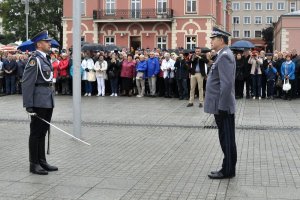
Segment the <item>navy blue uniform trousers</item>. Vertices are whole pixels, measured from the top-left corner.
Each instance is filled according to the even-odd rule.
[[[235,138],[235,115],[233,114],[227,114],[223,115],[214,115],[215,119],[218,129],[219,139],[222,151],[223,151],[224,157],[221,171],[223,175],[228,176],[235,175],[236,164],[237,160],[237,154]]]

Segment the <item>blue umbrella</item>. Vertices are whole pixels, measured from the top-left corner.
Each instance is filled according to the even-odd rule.
[[[29,52],[34,51],[36,50],[35,45],[31,40],[28,40],[24,42],[19,46],[18,47],[17,49],[23,51],[21,52],[31,51]],[[51,42],[51,47],[54,48],[58,48],[60,46],[58,42],[56,40],[52,39]]]
[[[256,47],[254,45],[254,44],[246,40],[241,40],[239,41],[238,41],[232,44],[233,45],[229,48],[237,49],[236,48],[240,49],[241,48],[248,48],[248,49]]]

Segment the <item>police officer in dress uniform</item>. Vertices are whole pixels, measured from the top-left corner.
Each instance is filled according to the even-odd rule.
[[[31,117],[30,129],[29,144],[29,150],[30,172],[41,175],[47,175],[49,171],[58,171],[57,167],[49,165],[46,160],[45,151],[45,138],[46,134],[49,129],[49,125],[42,121],[39,117],[44,119],[50,123],[54,105],[54,91],[52,87],[53,69],[48,55],[47,54],[50,50],[51,46],[50,41],[52,40],[48,36],[47,31],[42,31],[32,38],[33,45],[35,45],[36,50],[35,54],[31,56],[25,68],[22,87],[23,91],[23,105]]]
[[[236,106],[235,97],[235,79],[236,65],[234,55],[227,45],[228,45],[228,38],[230,34],[215,27],[214,26],[211,38],[212,49],[216,51],[217,55],[211,67],[207,80],[204,110],[207,113],[214,114],[215,120],[218,128],[219,140],[224,156],[222,167],[219,171],[213,171],[207,176],[212,179],[220,179],[235,177],[237,157],[235,137],[235,104]]]

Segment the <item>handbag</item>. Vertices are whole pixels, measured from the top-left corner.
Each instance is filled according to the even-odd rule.
[[[291,84],[290,84],[288,79],[284,79],[283,90],[284,91],[289,91],[291,88]]]
[[[279,75],[278,79],[277,77],[276,86],[281,88],[283,85],[281,77]]]
[[[95,72],[91,71],[90,71],[88,72],[87,73],[87,79],[89,82],[93,82],[96,81],[96,77]]]

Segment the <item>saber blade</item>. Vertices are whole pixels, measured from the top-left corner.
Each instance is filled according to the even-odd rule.
[[[49,122],[42,118],[36,115],[35,116],[37,117],[41,120],[53,127],[69,136],[85,144],[90,146],[91,144],[88,143],[78,138],[63,130]]]

